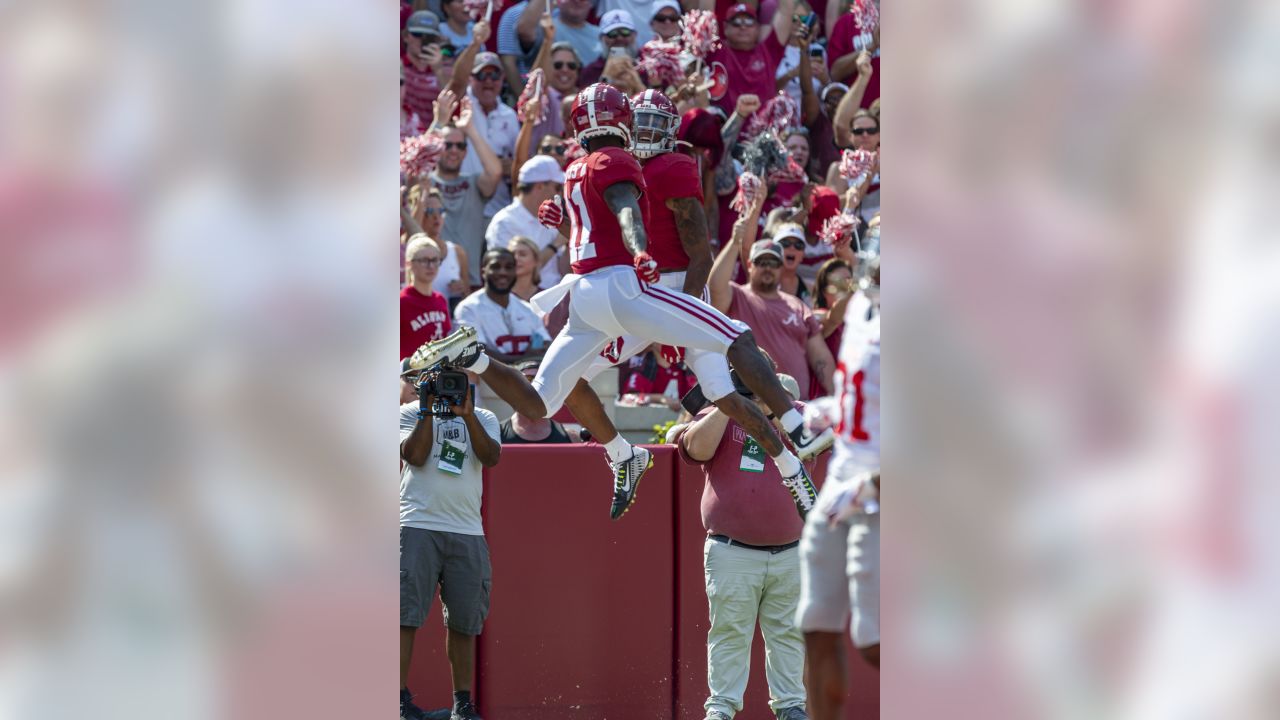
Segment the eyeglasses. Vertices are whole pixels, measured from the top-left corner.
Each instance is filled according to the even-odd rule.
[[[571,70],[579,70],[581,66],[577,61],[554,61],[553,64],[554,69],[561,70],[567,68]]]
[[[501,79],[501,74],[498,70],[481,71],[474,74],[473,77],[481,81],[491,81]]]
[[[741,16],[731,19],[727,24],[736,27],[754,27],[757,23],[755,19],[748,16]]]
[[[796,249],[805,249],[805,241],[798,238],[789,238],[787,239],[783,239],[775,240],[775,242],[784,248],[790,247]]]
[[[671,22],[677,22],[680,20],[680,16],[675,14],[670,15],[658,15],[653,18],[654,22],[666,23]]]
[[[439,258],[416,258],[411,260],[411,264],[421,265],[429,267],[439,265],[441,261]]]
[[[633,34],[631,30],[625,29],[616,29],[605,34],[605,37],[609,39],[623,39],[628,38]]]
[[[850,132],[853,135],[858,136],[879,134],[879,128],[852,128]]]
[[[550,145],[544,146],[540,148],[540,153],[549,155],[553,153],[557,155],[564,155],[566,150],[565,145],[559,144],[554,146]]]
[[[446,141],[444,144],[445,149],[449,149],[466,150],[467,146],[466,142],[454,142]]]

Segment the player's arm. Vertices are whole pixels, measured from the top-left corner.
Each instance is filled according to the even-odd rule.
[[[603,197],[610,210],[618,219],[622,234],[622,240],[628,251],[634,256],[647,252],[647,236],[642,220],[643,216],[639,203],[641,192],[633,182],[622,181],[611,185],[603,192]]]
[[[833,394],[833,377],[835,362],[830,350],[827,346],[821,332],[810,336],[806,342],[806,354],[811,368],[823,388],[824,394],[829,395]]]
[[[729,417],[717,408],[692,422],[680,437],[679,442],[681,447],[691,460],[703,463],[708,462],[714,457],[715,453],[721,442],[728,423]]]
[[[712,255],[709,242],[707,218],[702,206],[695,197],[668,198],[666,205],[673,213],[678,234],[683,248],[690,260],[686,275],[683,289],[685,293],[696,297],[700,296],[708,280],[712,264]]]

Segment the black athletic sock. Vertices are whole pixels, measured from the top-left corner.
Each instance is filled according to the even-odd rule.
[[[453,692],[454,700],[454,707],[457,708],[466,703],[472,702],[471,701],[470,691],[458,690]]]

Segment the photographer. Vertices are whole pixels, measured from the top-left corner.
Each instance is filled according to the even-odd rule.
[[[447,633],[446,644],[454,689],[453,720],[478,718],[471,696],[475,641],[488,614],[491,567],[481,519],[482,468],[495,466],[500,458],[499,424],[494,413],[474,407],[474,390],[459,373],[453,377],[428,370],[431,379],[418,384],[418,400],[401,406],[401,457],[404,462],[400,495],[400,591],[401,595],[400,646],[401,717],[425,717],[413,703],[407,681],[415,634],[426,618],[437,586],[440,590]],[[448,412],[432,416],[433,403],[460,387],[459,397],[445,397]]]

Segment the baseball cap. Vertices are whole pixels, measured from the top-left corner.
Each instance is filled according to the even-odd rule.
[[[757,14],[754,8],[744,3],[738,3],[729,7],[726,11],[723,20],[729,20],[739,15],[746,14],[753,18],[757,18]]]
[[[797,224],[793,223],[788,223],[780,226],[774,234],[773,241],[789,238],[799,239],[803,241],[806,240],[804,228]]]
[[[556,160],[546,155],[537,155],[527,161],[522,165],[518,174],[518,181],[520,185],[542,182],[564,183],[565,178],[564,174]]]
[[[475,57],[474,64],[472,71],[473,75],[479,72],[486,67],[493,67],[501,70],[501,64],[497,54],[489,51],[479,52]]]
[[[600,34],[606,34],[617,29],[628,29],[635,33],[636,27],[634,21],[630,12],[623,9],[615,9],[607,12],[601,17],[600,26]]]
[[[765,255],[772,255],[781,263],[783,259],[781,246],[771,240],[760,240],[752,246],[749,259],[753,263],[759,258]]]
[[[655,3],[651,15],[651,19],[656,16],[664,9],[674,9],[678,15],[682,15],[683,11],[679,3],[674,0],[660,0]]]
[[[847,93],[849,89],[849,87],[843,83],[833,82],[823,88],[820,94],[820,101],[825,102],[829,93],[838,90]]]
[[[783,373],[779,373],[777,377],[784,390],[791,396],[794,401],[800,399],[800,393],[798,381],[791,375]]]
[[[840,202],[838,194],[830,187],[819,185],[814,188],[811,197],[811,209],[807,226],[809,231],[814,234],[818,233],[827,219],[840,213]]]
[[[415,35],[423,35],[439,37],[440,35],[439,27],[440,23],[439,19],[433,12],[426,10],[421,10],[411,14],[406,22],[405,29]]]
[[[410,358],[407,357],[402,359],[400,367],[400,376],[402,377],[419,372],[420,371],[410,368]]]

